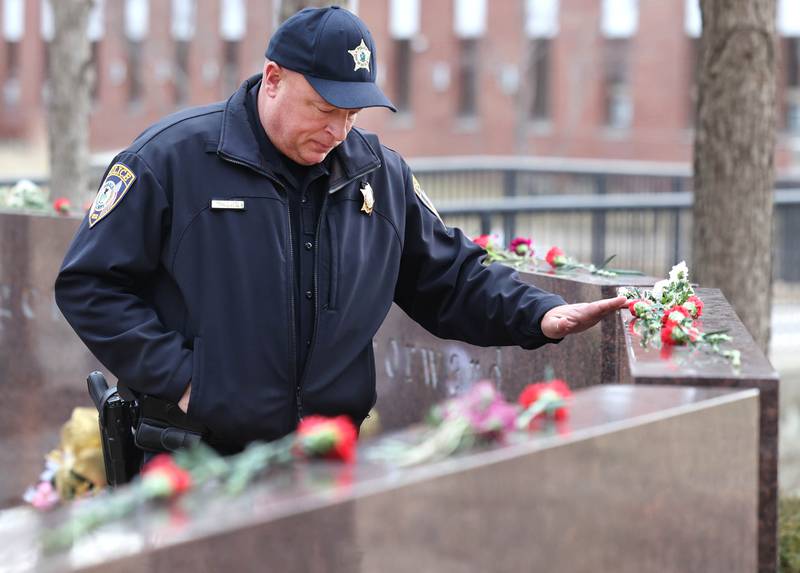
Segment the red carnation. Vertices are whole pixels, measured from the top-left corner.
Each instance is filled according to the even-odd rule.
[[[192,482],[191,475],[183,468],[177,465],[169,454],[164,453],[156,456],[143,467],[141,474],[146,487],[158,495],[164,497],[176,496],[183,493],[191,488]]]
[[[669,321],[663,326],[661,333],[661,339],[663,344],[672,345],[683,345],[693,339],[680,323]]]
[[[667,309],[662,317],[662,324],[666,325],[668,323],[683,323],[687,318],[691,318],[690,312],[682,306],[677,305]]]
[[[297,438],[296,451],[301,455],[307,457],[318,457],[342,460],[346,462],[354,461],[356,453],[355,445],[357,440],[357,430],[348,416],[339,416],[332,418],[321,416],[309,416],[301,420],[296,433]]]
[[[71,203],[68,199],[64,197],[60,197],[53,202],[53,207],[56,212],[61,215],[69,215],[71,207]]]
[[[694,318],[698,318],[702,316],[704,304],[700,298],[695,295],[691,295],[683,304],[682,307],[686,309],[690,314]]]
[[[555,379],[549,382],[543,382],[530,384],[523,389],[518,399],[518,403],[525,409],[530,407],[541,399],[546,398],[565,400],[571,396],[571,391],[566,383],[560,379]],[[562,405],[554,410],[554,418],[557,420],[564,420],[567,416],[567,408]]]
[[[533,256],[534,252],[532,245],[532,239],[523,237],[515,237],[511,242],[509,248],[510,251],[520,256]]]
[[[649,309],[651,305],[651,303],[645,300],[640,299],[636,299],[630,301],[628,305],[629,312],[635,317],[644,317]]]
[[[565,253],[559,248],[554,246],[550,249],[546,255],[545,259],[552,267],[557,268],[565,265],[567,263]]]
[[[483,234],[473,239],[473,242],[482,248],[487,249],[489,245],[491,240],[491,236],[487,234]]]

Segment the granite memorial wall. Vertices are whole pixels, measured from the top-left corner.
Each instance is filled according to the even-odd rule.
[[[481,348],[433,337],[394,306],[374,341],[378,396],[373,422],[388,432],[422,420],[430,405],[466,389],[480,379],[491,379],[506,396],[515,397],[525,384],[542,378],[548,365],[574,388],[612,383],[657,384],[758,389],[762,395],[759,403],[758,454],[759,499],[758,503],[759,571],[772,571],[776,562],[778,378],[719,291],[701,288],[700,295],[707,303],[706,328],[729,328],[734,338],[734,346],[742,351],[742,367],[738,371],[718,359],[700,354],[678,352],[667,361],[642,349],[626,329],[630,318],[625,310],[589,331],[533,352],[514,348]],[[58,430],[76,405],[90,405],[84,382],[87,372],[99,367],[55,307],[52,287],[63,253],[80,221],[75,219],[0,213],[0,228],[4,238],[0,276],[0,418],[0,506],[13,505],[42,468],[43,455],[58,443]],[[567,274],[539,271],[521,274],[522,279],[562,295],[569,303],[614,296],[619,285],[653,285],[653,277],[601,277],[579,273]]]

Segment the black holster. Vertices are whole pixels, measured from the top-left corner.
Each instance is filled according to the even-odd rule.
[[[95,371],[88,376],[87,381],[90,395],[98,410],[101,439],[107,483],[112,487],[128,483],[139,473],[143,455],[142,450],[136,446],[133,431],[137,424],[139,416],[139,406],[137,400],[127,400],[120,396],[116,387],[109,387],[102,373]]]
[[[148,395],[136,396],[124,387],[109,387],[102,373],[95,371],[88,376],[87,381],[90,395],[98,410],[100,430],[107,481],[110,486],[116,486],[130,482],[140,471],[144,452],[170,452],[195,444],[201,440],[207,432],[203,426],[190,419],[177,405]]]
[[[140,414],[135,433],[135,442],[138,447],[144,450],[156,452],[171,452],[181,448],[189,447],[201,441],[206,431],[204,427],[191,420],[176,404],[147,395],[143,395],[139,401],[140,405]]]

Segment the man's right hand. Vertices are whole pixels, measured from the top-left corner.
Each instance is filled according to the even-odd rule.
[[[584,331],[593,326],[603,318],[627,305],[627,300],[623,295],[612,298],[599,300],[593,302],[564,305],[555,307],[549,310],[541,320],[540,327],[543,333],[548,337],[554,339],[560,339],[567,335]]]
[[[179,401],[178,406],[184,413],[188,413],[188,408],[190,399],[191,389],[191,384],[189,384],[186,389],[183,395]]]

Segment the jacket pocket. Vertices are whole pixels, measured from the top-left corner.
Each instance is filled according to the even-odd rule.
[[[339,254],[339,235],[334,217],[328,217],[329,248],[330,252],[330,259],[328,305],[327,306],[329,310],[338,310],[339,271],[340,267]]]
[[[187,414],[193,417],[198,414],[198,406],[200,402],[200,393],[201,395],[204,361],[202,339],[196,336],[193,343],[193,355],[192,360],[193,364],[192,373],[192,377],[190,383],[191,388],[189,402],[187,410]]]

